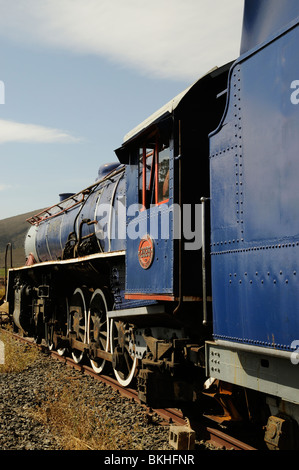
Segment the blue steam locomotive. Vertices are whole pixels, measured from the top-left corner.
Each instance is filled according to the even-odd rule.
[[[298,448],[299,386],[297,347],[299,343],[298,286],[299,205],[298,201],[299,149],[299,77],[297,55],[299,36],[299,8],[297,0],[245,0],[241,56],[236,61],[212,70],[126,135],[123,143],[115,152],[119,162],[102,167],[95,182],[79,193],[62,195],[60,202],[28,220],[31,225],[26,238],[26,266],[10,270],[7,298],[15,326],[40,341],[44,340],[61,354],[70,351],[77,363],[88,357],[96,373],[111,367],[118,381],[125,386],[136,380],[140,399],[151,405],[169,405],[180,402],[196,402],[203,409],[205,401],[218,403],[208,417],[221,423],[252,422],[264,427],[264,439],[269,448]]]

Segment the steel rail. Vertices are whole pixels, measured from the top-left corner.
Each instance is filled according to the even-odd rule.
[[[67,366],[75,369],[98,380],[117,391],[120,395],[138,403],[146,409],[149,419],[154,412],[164,419],[163,424],[172,424],[180,426],[186,426],[189,421],[189,419],[183,415],[182,411],[178,409],[166,408],[151,408],[141,402],[135,389],[129,388],[124,388],[114,377],[104,374],[97,374],[92,368],[83,363],[76,363],[71,357],[64,355],[59,355],[57,351],[50,350],[47,346],[35,343],[33,339],[24,337],[0,327],[0,331],[8,333],[17,340],[29,343],[37,347],[44,352],[48,354],[53,358],[63,363]],[[215,428],[213,428],[197,421],[192,421],[192,429],[196,431],[197,435],[197,440],[202,440],[216,447],[231,450],[257,450],[257,449]]]

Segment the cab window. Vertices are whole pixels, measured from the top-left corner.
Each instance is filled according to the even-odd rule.
[[[164,147],[159,151],[158,158],[158,191],[156,204],[157,203],[165,202],[169,200],[169,147]]]
[[[146,210],[152,205],[155,205],[167,202],[169,199],[169,159],[170,155],[169,146],[170,145],[156,141],[151,144],[147,142],[139,148],[139,203],[143,205]]]

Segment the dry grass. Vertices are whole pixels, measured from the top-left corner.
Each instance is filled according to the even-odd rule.
[[[4,347],[4,364],[0,364],[0,373],[16,373],[20,372],[25,369],[34,362],[37,356],[38,352],[36,348],[32,345],[25,343],[18,342],[7,334],[0,332],[0,336],[1,346]]]
[[[0,300],[5,294],[5,287],[4,286],[0,284]]]
[[[123,432],[120,425],[112,419],[107,418],[104,414],[99,416],[97,410],[101,405],[98,401],[96,405],[89,400],[85,403],[77,382],[64,387],[60,393],[54,391],[50,392],[47,401],[42,404],[34,413],[34,418],[47,424],[58,439],[64,450],[129,450],[134,448],[134,444],[132,438]]]
[[[51,376],[45,378],[46,385],[42,388],[47,390],[47,397],[37,397],[36,405],[26,411],[33,419],[44,424],[57,439],[59,446],[65,450],[115,450],[120,449],[125,450],[138,449],[134,444],[133,438],[122,431],[121,424],[107,417],[105,411],[105,396],[102,402],[93,403],[89,397],[85,397],[80,387],[80,377],[75,377],[64,371],[54,382]],[[0,365],[0,373],[18,373],[33,364],[39,352],[35,346],[17,341],[8,335],[0,331],[0,341],[4,342],[5,356],[5,363]],[[138,424],[134,427],[138,431]]]

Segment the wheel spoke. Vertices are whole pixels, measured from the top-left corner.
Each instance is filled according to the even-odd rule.
[[[119,321],[119,322],[112,321],[111,330],[111,351],[114,355],[115,360],[114,361],[115,366],[113,367],[115,375],[119,383],[123,386],[128,386],[132,381],[134,379],[137,367],[137,358],[135,355],[131,355],[129,351],[135,348],[135,340],[133,331],[131,327],[123,322]]]
[[[124,354],[125,361],[127,368],[128,373],[131,369],[133,361],[130,356],[127,352],[126,350]]]
[[[76,334],[76,339],[84,344],[86,341],[86,335],[87,313],[86,304],[90,295],[86,289],[77,288],[74,292],[71,298],[68,319],[68,333],[75,332]],[[84,352],[74,349],[73,348],[72,353],[73,360],[78,363],[81,362],[84,356]]]
[[[46,340],[49,350],[54,350],[55,346],[53,340],[54,332],[58,333],[58,336],[64,336],[66,333],[66,322],[68,311],[68,302],[67,298],[61,298],[58,302],[58,304],[53,314],[52,321],[52,326],[47,325],[46,334]],[[63,348],[57,347],[56,351],[60,356],[64,355],[66,351],[66,347]]]
[[[107,302],[104,293],[101,289],[96,289],[91,299],[88,314],[88,344],[94,343],[97,349],[107,352],[109,349],[109,324],[107,321]],[[95,372],[100,374],[104,369],[106,362],[104,359],[97,358],[93,359],[94,358],[90,359],[91,365]]]

